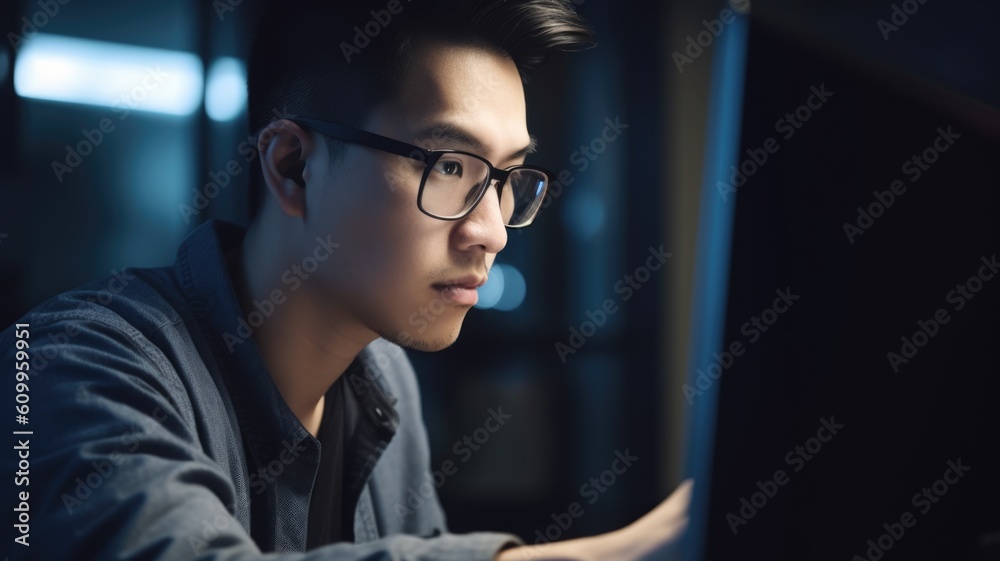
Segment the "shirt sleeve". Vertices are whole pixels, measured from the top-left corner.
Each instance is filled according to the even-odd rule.
[[[30,483],[16,487],[12,476],[5,485],[6,505],[14,504],[16,493],[29,492],[30,528],[26,546],[14,542],[14,534],[4,540],[11,559],[81,560],[322,561],[371,561],[492,560],[500,549],[520,544],[518,537],[500,533],[443,534],[429,539],[400,533],[362,544],[338,543],[303,553],[262,553],[233,513],[238,494],[227,472],[204,453],[197,434],[194,413],[180,378],[166,367],[154,347],[124,321],[65,316],[45,323],[32,321],[29,334],[33,349],[46,348],[30,377],[30,422],[13,430],[29,430]],[[9,372],[15,360],[13,327],[0,335],[3,370]],[[5,475],[18,471],[17,456],[9,451],[0,457]],[[14,404],[14,384],[5,382],[0,393],[3,403]]]

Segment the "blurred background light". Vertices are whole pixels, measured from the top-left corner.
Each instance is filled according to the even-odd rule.
[[[491,269],[486,283],[477,289],[479,298],[478,303],[474,306],[481,309],[488,309],[494,307],[500,300],[504,291],[505,285],[504,271],[502,265],[495,263]]]
[[[206,111],[208,116],[215,121],[229,121],[239,116],[246,106],[246,77],[245,66],[240,60],[230,57],[222,57],[213,62],[208,72],[205,96]]]
[[[526,283],[524,277],[518,269],[510,265],[498,265],[502,268],[504,284],[503,290],[498,301],[494,305],[495,309],[503,311],[511,311],[519,307],[524,301],[526,294]]]
[[[598,193],[581,189],[568,198],[563,209],[563,219],[567,228],[576,239],[582,241],[591,239],[599,233],[604,226],[606,217],[605,206]]]
[[[14,77],[15,90],[18,95],[29,98],[110,107],[119,110],[150,112],[181,116],[193,114],[201,104],[203,84],[203,69],[199,58],[190,53],[44,34],[39,34],[24,44],[19,54]]]
[[[524,301],[526,294],[526,282],[522,273],[515,266],[496,263],[491,269],[487,282],[478,289],[479,300],[475,307],[482,309],[488,309],[492,308],[501,311],[511,311],[517,309]]]

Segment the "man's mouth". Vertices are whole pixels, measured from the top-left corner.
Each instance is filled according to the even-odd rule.
[[[485,278],[473,275],[463,277],[449,280],[432,285],[444,302],[458,305],[469,306],[475,305],[478,301],[478,295],[477,288],[486,282]]]

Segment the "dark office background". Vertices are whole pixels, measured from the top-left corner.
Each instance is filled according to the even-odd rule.
[[[961,459],[973,469],[909,529],[886,559],[972,559],[983,535],[999,531],[996,445],[998,305],[1000,282],[987,282],[964,309],[956,311],[945,295],[1000,249],[996,224],[1000,86],[995,2],[800,2],[773,0],[755,3],[750,31],[740,162],[772,136],[781,146],[738,190],[725,341],[748,341],[740,326],[772,304],[775,290],[787,287],[802,297],[723,374],[708,552],[712,559],[847,559],[860,554],[911,506],[911,496],[943,476],[947,460]],[[714,37],[698,51],[689,47],[726,6],[717,2],[584,0],[577,7],[596,32],[597,48],[553,60],[527,87],[529,128],[541,143],[536,163],[574,177],[531,228],[513,232],[498,261],[509,272],[501,307],[470,312],[458,344],[438,354],[409,353],[420,377],[435,470],[450,459],[460,467],[439,489],[453,531],[503,530],[533,541],[575,500],[586,510],[561,538],[611,531],[633,520],[661,501],[681,478],[685,380],[695,368],[686,362],[702,160]],[[6,40],[0,55],[0,150],[0,317],[4,326],[51,295],[126,267],[168,265],[183,237],[209,217],[244,223],[248,218],[245,110],[230,118],[210,117],[204,101],[184,116],[132,110],[124,120],[114,108],[30,99],[15,92],[16,56]],[[252,2],[72,0],[40,26],[40,33],[194,53],[207,75],[220,59],[244,60],[259,6]],[[790,470],[784,455],[806,441],[829,415],[846,426],[734,535],[726,518],[777,469]],[[940,307],[952,318],[897,374],[885,358]],[[852,245],[842,228],[898,178],[907,190]],[[939,126],[963,135],[914,183],[901,173],[902,162],[932,145]],[[117,127],[60,182],[52,166],[108,116]],[[187,218],[179,209],[235,159],[243,168],[199,215]],[[823,84],[835,94],[786,140],[774,126]],[[564,362],[557,351],[608,298],[621,308]],[[626,450],[639,459],[591,504],[580,488]],[[491,407],[513,416],[464,463],[453,445],[482,427]],[[651,248],[662,247],[673,256],[625,301],[615,284],[644,264]],[[577,152],[617,119],[629,127],[582,169]],[[17,30],[42,8],[35,1],[2,4],[2,30]],[[886,40],[877,23],[903,4],[919,6]],[[518,303],[517,272],[524,278],[523,302]]]

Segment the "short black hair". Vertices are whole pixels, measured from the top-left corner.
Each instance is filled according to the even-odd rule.
[[[554,52],[583,50],[593,45],[593,34],[567,0],[282,0],[273,2],[262,17],[252,46],[248,68],[248,112],[250,132],[256,135],[273,120],[288,115],[303,115],[361,127],[378,106],[388,101],[400,90],[415,39],[429,37],[478,46],[509,57],[516,65],[523,82]],[[253,174],[259,183],[251,198],[251,214],[256,214],[266,194],[258,171]]]

